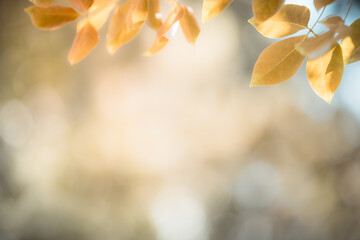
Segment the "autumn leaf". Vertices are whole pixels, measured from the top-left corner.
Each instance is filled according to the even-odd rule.
[[[328,31],[323,34],[313,37],[309,38],[302,42],[296,45],[296,48],[302,55],[307,56],[311,59],[317,58],[329,51],[332,47],[335,42],[336,42],[334,38],[335,32],[333,31]]]
[[[143,55],[145,56],[149,56],[153,55],[158,52],[166,46],[168,42],[168,39],[166,37],[162,36],[158,37],[157,37],[155,41],[150,47]]]
[[[254,16],[248,22],[253,25],[260,33],[266,37],[273,38],[280,38],[288,36],[293,34],[299,31],[307,28],[310,17],[310,12],[308,8],[304,6],[290,4],[283,6],[275,15],[263,22],[257,22]]]
[[[131,2],[129,1],[118,7],[117,8],[110,21],[107,36],[107,48],[110,53],[113,53],[120,47],[124,44],[130,41],[137,35],[140,30],[141,26],[141,24],[137,24],[137,26],[131,29],[128,29],[126,21],[130,7]]]
[[[184,8],[182,5],[178,4],[170,11],[170,13],[169,14],[162,25],[158,30],[157,32],[157,36],[160,37],[166,34],[176,22],[178,22],[184,15]]]
[[[31,2],[38,6],[43,7],[47,7],[51,5],[54,1],[55,0],[30,0],[30,2]]]
[[[252,1],[253,5],[253,10],[256,21],[261,22],[262,22],[268,19],[274,15],[282,6],[284,4],[284,0],[254,0]]]
[[[324,55],[319,58],[313,60],[309,60],[307,64],[307,75],[311,86],[314,91],[324,100],[329,103],[332,101],[333,96],[341,81],[344,69],[344,65],[341,47],[337,42],[334,47],[328,52]]]
[[[157,30],[159,29],[162,24],[162,22],[160,16],[161,16],[160,9],[160,4],[159,0],[148,0],[148,10],[147,23],[152,29]]]
[[[82,11],[88,11],[88,10],[92,5],[94,1],[95,0],[69,0],[71,4],[77,8]]]
[[[337,16],[331,16],[322,21],[320,23],[327,27],[328,29],[337,33],[339,34],[335,37],[335,41],[339,40],[344,37],[349,35],[351,32],[351,28],[345,25],[344,21],[341,17]]]
[[[303,41],[307,37],[303,35],[282,40],[271,45],[264,50],[259,57],[254,67],[251,81],[250,86],[273,85],[283,82],[289,79],[297,72],[305,58],[305,57],[295,50],[295,45]]]
[[[356,62],[360,60],[360,18],[353,22],[350,26],[350,34],[348,37],[344,38],[341,44],[341,46],[343,50],[343,54],[345,65],[350,64]]]
[[[99,11],[101,9],[103,9],[109,6],[109,5],[113,5],[116,4],[116,1],[112,0],[93,0],[93,3],[89,9],[90,10],[88,11],[93,13]]]
[[[71,7],[67,7],[56,5],[44,8],[36,6],[33,6],[25,9],[25,12],[29,15],[31,19],[33,24],[37,27],[44,30],[54,30],[60,27],[77,19],[81,15]]]
[[[314,0],[314,4],[316,9],[319,10],[323,7],[324,7],[338,0]]]
[[[200,29],[194,16],[193,13],[192,9],[188,7],[185,7],[184,10],[184,15],[180,20],[180,25],[184,34],[186,38],[189,43],[194,45],[198,36],[200,32]]]
[[[98,43],[99,39],[98,33],[96,29],[90,24],[88,23],[78,32],[76,36],[71,49],[68,56],[68,60],[70,63],[72,65],[78,62],[88,55]]]
[[[136,28],[138,27],[137,24],[142,24],[146,20],[148,12],[148,7],[147,0],[130,0],[130,7],[127,18],[127,26],[129,29],[132,28]]]
[[[105,23],[107,21],[112,10],[114,9],[115,5],[114,3],[111,3],[107,5],[102,5],[101,7],[97,8],[94,9],[96,10],[91,10],[94,8],[90,8],[88,17],[78,22],[77,26],[77,30],[80,31],[83,27],[85,25],[89,22],[96,30],[99,30]]]
[[[205,22],[209,21],[212,18],[218,14],[226,8],[232,1],[233,0],[203,0],[202,15],[202,21]]]

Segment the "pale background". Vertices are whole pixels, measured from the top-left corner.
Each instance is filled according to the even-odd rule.
[[[250,0],[237,0],[221,14],[204,25],[200,24],[202,31],[194,48],[187,43],[180,31],[158,55],[143,58],[142,53],[150,46],[155,36],[152,30],[143,28],[141,35],[111,56],[106,52],[105,43],[106,26],[101,32],[102,40],[93,53],[77,65],[71,66],[65,61],[75,33],[75,25],[69,25],[53,32],[41,31],[32,26],[23,9],[31,4],[24,0],[2,0],[0,6],[1,29],[0,36],[0,80],[0,240],[7,240],[279,240],[360,240],[360,94],[359,63],[346,67],[344,77],[331,105],[324,102],[312,91],[307,81],[304,65],[294,78],[278,86],[249,88],[252,68],[260,52],[273,41],[263,38],[246,21],[252,16]],[[197,17],[201,20],[201,1],[187,1],[183,3],[193,7]],[[347,7],[347,0],[342,0],[327,11],[339,10],[343,17]],[[354,6],[346,23],[350,23],[360,16],[359,8]],[[310,1],[301,1],[312,8],[312,23],[317,16]]]

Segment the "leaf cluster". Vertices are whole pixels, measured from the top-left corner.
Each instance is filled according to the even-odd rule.
[[[360,17],[349,26],[345,24],[346,17],[331,16],[321,19],[326,6],[338,0],[313,0],[317,11],[323,10],[313,27],[308,27],[311,12],[307,7],[293,4],[284,4],[285,0],[252,0],[254,17],[248,21],[264,36],[270,38],[285,38],[267,47],[260,55],[254,67],[250,86],[274,85],[290,79],[299,69],[307,57],[307,74],[311,87],[321,98],[330,103],[343,75],[345,65],[360,61]],[[165,47],[180,26],[188,42],[194,45],[200,32],[199,26],[191,8],[181,4],[176,0],[166,0],[171,9],[164,19],[160,10],[160,0],[128,0],[120,5],[117,0],[66,0],[71,6],[54,5],[52,0],[29,0],[35,5],[25,9],[35,26],[44,30],[54,30],[64,25],[80,19],[77,23],[77,32],[71,49],[68,56],[68,61],[72,64],[77,63],[89,54],[99,42],[99,30],[110,18],[106,37],[108,52],[113,53],[120,47],[134,39],[139,33],[142,27],[146,25],[156,31],[154,43],[144,52],[145,56],[153,55]],[[233,0],[203,0],[202,21],[206,22],[222,11],[230,4]],[[313,29],[319,22],[327,27],[328,31],[318,34]],[[306,35],[288,37],[304,29],[309,31]],[[351,6],[352,0],[350,0],[349,11]]]
[[[35,26],[43,30],[54,30],[77,20],[77,30],[75,38],[68,56],[68,60],[71,64],[75,64],[87,56],[95,47],[99,41],[99,36],[98,32],[110,18],[106,37],[107,43],[107,48],[110,53],[114,53],[120,47],[134,39],[139,33],[142,27],[146,25],[156,32],[154,42],[144,53],[145,56],[153,55],[165,47],[169,40],[172,38],[179,26],[190,44],[194,45],[200,32],[199,26],[191,8],[181,4],[176,0],[167,0],[171,10],[163,20],[160,8],[160,0],[128,0],[120,5],[117,0],[66,0],[68,3],[64,5],[55,5],[53,0],[29,0],[35,5],[25,9]],[[231,3],[232,0],[204,0],[203,5],[203,21],[207,21],[216,15]]]
[[[282,38],[290,36],[301,30],[308,30],[308,34],[287,38],[276,42],[265,49],[260,55],[254,67],[250,86],[274,85],[285,81],[289,79],[297,72],[304,61],[307,58],[306,70],[308,79],[311,86],[315,93],[327,102],[330,103],[341,81],[344,70],[344,65],[350,64],[360,60],[360,18],[358,19],[349,26],[345,25],[346,15],[344,19],[339,16],[328,16],[322,19],[326,6],[337,0],[313,0],[317,11],[323,10],[315,24],[310,28],[308,25],[310,17],[310,10],[304,6],[289,4],[284,5],[284,0],[253,0],[253,5],[254,17],[248,21],[264,36],[270,38]],[[328,29],[326,32],[318,34],[314,32],[314,28],[319,22]],[[350,1],[349,10],[350,10],[352,1]]]

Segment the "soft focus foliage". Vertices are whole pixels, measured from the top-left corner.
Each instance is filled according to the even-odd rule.
[[[317,10],[323,9],[318,20],[312,28],[308,27],[310,12],[305,6],[285,5],[280,8],[284,1],[259,0],[253,0],[254,17],[248,21],[261,33],[265,36],[271,38],[279,38],[289,36],[303,29],[309,30],[305,37],[292,38],[275,43],[266,49],[260,56],[254,68],[253,75],[250,86],[269,85],[277,84],[289,79],[298,71],[305,57],[308,57],[307,72],[310,84],[313,89],[321,98],[330,103],[333,96],[340,83],[343,74],[344,64],[352,63],[357,61],[359,57],[359,24],[353,23],[350,27],[346,26],[343,19],[339,16],[331,16],[320,22],[330,30],[319,35],[314,32],[314,27],[316,26],[323,14],[326,6],[337,0],[314,0],[314,4]],[[342,39],[344,40],[340,48],[338,41]],[[343,58],[343,48],[346,52]],[[351,7],[352,1],[350,1],[349,11]],[[312,33],[314,37],[307,37]],[[266,17],[259,17],[264,14]],[[298,55],[303,55],[303,59]]]
[[[75,9],[84,16],[55,32],[43,32],[32,26],[28,16],[22,10],[32,4],[26,0],[1,0],[0,16],[3,20],[0,33],[0,77],[2,84],[0,91],[0,240],[355,240],[360,239],[360,112],[359,81],[360,71],[356,63],[347,67],[341,84],[331,105],[317,97],[308,85],[305,67],[289,81],[275,87],[248,88],[253,66],[261,51],[276,40],[264,38],[246,21],[253,16],[251,0],[236,0],[227,9],[204,25],[199,23],[201,30],[195,46],[189,45],[178,24],[178,35],[169,41],[165,36],[158,40],[168,42],[167,48],[152,57],[142,57],[142,53],[155,41],[156,35],[147,18],[136,38],[110,57],[105,46],[108,27],[114,12],[124,1],[112,6],[96,0],[89,9],[91,25],[98,30],[101,40],[92,53],[79,64],[70,67],[66,59],[75,35],[87,24],[86,12]],[[325,15],[334,14],[341,8],[344,16],[347,9],[347,0],[339,0],[327,8]],[[202,1],[185,0],[180,3],[192,7],[196,18],[201,19]],[[157,15],[162,23],[173,8],[167,1],[160,1],[163,15]],[[359,8],[354,5],[345,24],[350,24],[359,17]],[[306,3],[311,12],[310,26],[317,18],[312,4]],[[63,4],[75,8],[68,0],[55,0],[53,4]],[[101,9],[111,9],[111,14],[103,14]],[[299,4],[300,0],[292,0],[291,4]],[[306,35],[308,30],[304,29],[299,35]],[[100,28],[105,16],[108,21]],[[166,36],[171,37],[172,27]]]
[[[311,66],[319,62],[326,64],[323,68],[328,70],[333,69],[343,69],[344,65],[358,61],[360,57],[359,19],[350,26],[346,26],[343,19],[339,16],[331,16],[320,22],[330,30],[321,34],[316,34],[313,29],[319,21],[323,13],[312,28],[308,26],[310,15],[310,10],[304,6],[290,4],[284,5],[285,0],[252,0],[254,16],[249,21],[263,36],[271,38],[283,38],[294,34],[301,30],[308,29],[306,37],[299,37],[281,41],[269,47],[260,56],[255,66],[250,86],[271,85],[280,83],[290,79],[298,70],[307,56],[311,61],[307,68],[310,84],[315,92],[330,104],[333,95],[340,83],[343,71],[337,71],[323,79],[327,84],[314,84],[314,76],[322,76],[318,69]],[[174,34],[179,23],[188,42],[194,45],[200,32],[199,26],[190,7],[181,5],[177,0],[167,0],[172,8],[163,23],[161,19],[160,0],[130,0],[117,7],[111,18],[107,35],[107,47],[109,52],[113,53],[124,44],[132,40],[137,36],[146,21],[151,29],[157,31],[155,41],[143,55],[147,56],[153,55],[165,47]],[[88,55],[97,43],[98,36],[97,32],[103,25],[111,13],[116,1],[102,0],[70,0],[71,4],[76,8],[86,13],[86,19],[81,20],[78,24],[78,32],[68,59],[71,64],[75,64]],[[36,6],[27,8],[26,11],[30,16],[34,25],[42,29],[49,30],[56,29],[65,24],[75,20],[80,16],[72,7],[50,6],[53,1],[32,1]],[[226,8],[233,0],[203,0],[202,22],[208,21]],[[336,0],[314,0],[314,4],[317,10],[324,9]],[[335,45],[337,54],[333,55],[332,67],[329,61],[323,61],[322,55],[330,54]],[[336,47],[340,39],[344,39],[340,48]],[[307,37],[313,33],[314,37]],[[93,5],[98,6],[92,9]]]

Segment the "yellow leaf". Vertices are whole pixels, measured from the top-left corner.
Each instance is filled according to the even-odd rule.
[[[88,11],[88,10],[92,5],[94,1],[95,0],[69,0],[71,4],[77,8],[82,11]]]
[[[31,2],[38,6],[42,7],[46,7],[50,6],[53,2],[55,0],[30,0],[30,2]]]
[[[99,30],[105,23],[109,17],[109,16],[115,5],[114,3],[110,3],[112,4],[101,6],[103,7],[97,8],[92,12],[91,13],[92,8],[90,8],[88,18],[83,19],[77,23],[77,30],[80,31],[83,27],[85,25],[89,22],[95,29]]]
[[[169,14],[162,25],[158,30],[157,32],[157,36],[158,38],[166,34],[174,24],[180,20],[184,15],[184,7],[179,4],[177,4],[170,12]]]
[[[184,10],[184,15],[180,20],[180,25],[184,34],[186,38],[189,43],[194,45],[198,36],[200,32],[200,29],[198,25],[195,17],[194,17],[192,9],[188,7],[185,7]]]
[[[339,34],[335,37],[335,39],[336,41],[344,37],[349,35],[351,32],[351,28],[345,25],[344,21],[341,17],[337,16],[331,16],[325,19],[326,20],[321,21],[321,25],[322,24],[331,30]]]
[[[68,60],[72,65],[78,62],[87,56],[93,49],[98,43],[99,39],[98,33],[96,29],[90,24],[86,24],[77,34],[74,41],[71,49],[68,56]]]
[[[341,81],[344,69],[344,65],[341,47],[337,42],[334,47],[328,52],[324,55],[319,58],[313,60],[309,60],[307,64],[307,75],[311,86],[314,91],[324,100],[329,103],[332,101],[333,96]]]
[[[308,8],[304,6],[290,4],[283,6],[277,13],[265,21],[263,22],[257,22],[253,16],[249,21],[260,33],[266,37],[273,38],[280,38],[288,36],[293,34],[301,30],[306,29],[310,18],[310,12]]]
[[[89,12],[94,13],[98,11],[101,11],[101,9],[105,9],[106,8],[110,5],[113,5],[117,2],[113,0],[94,0],[93,3],[89,9]]]
[[[202,21],[205,22],[209,21],[212,18],[218,14],[226,8],[232,1],[233,0],[203,0],[202,15]]]
[[[252,1],[253,5],[253,10],[256,21],[261,22],[262,22],[268,19],[274,15],[282,6],[284,4],[284,0],[254,0]]]
[[[301,43],[297,44],[296,48],[302,55],[306,56],[310,59],[318,58],[319,57],[329,51],[333,46],[333,45],[336,41],[334,37],[335,36],[335,32],[333,31],[329,31],[325,33],[311,38],[307,39]]]
[[[61,6],[57,5],[46,7],[46,8],[35,6],[30,7],[25,9],[25,11],[29,15],[31,19],[33,24],[37,27],[44,30],[53,30],[58,28],[64,25],[77,19],[81,15],[73,9],[68,7]]]
[[[168,39],[166,37],[162,36],[158,37],[157,37],[155,41],[152,45],[143,55],[146,56],[150,56],[158,52],[165,47],[168,42]]]
[[[130,0],[131,4],[130,3],[130,8],[127,17],[127,27],[130,28],[137,28],[136,24],[141,24],[146,20],[148,12],[148,7],[147,0]]]
[[[295,50],[295,45],[303,41],[307,36],[298,36],[282,40],[271,45],[264,50],[259,57],[254,67],[251,81],[250,86],[273,85],[283,82],[291,78],[298,70],[303,62],[305,57]]]
[[[344,20],[339,16],[331,16],[322,21],[320,23],[324,25],[328,28],[332,30],[336,30],[339,26],[340,27],[344,25]]]
[[[324,7],[338,0],[314,0],[314,4],[316,9],[319,10],[323,7]]]
[[[159,0],[148,0],[148,11],[147,24],[152,28],[155,30],[158,30],[162,24],[162,22],[160,16],[161,16],[160,9],[160,4]]]
[[[127,24],[126,21],[130,7],[131,2],[129,1],[118,7],[117,8],[110,21],[107,36],[107,48],[110,53],[113,53],[120,47],[124,44],[130,41],[137,35],[140,30],[141,26],[141,24],[137,24],[134,28],[130,29],[127,28]]]
[[[342,50],[343,48],[343,53],[345,65],[350,64],[356,62],[360,60],[360,18],[358,19],[350,25],[350,34],[348,37],[344,38],[341,44]]]

